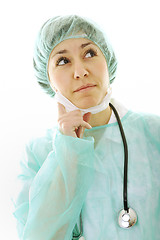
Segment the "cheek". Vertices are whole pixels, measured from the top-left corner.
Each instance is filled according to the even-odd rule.
[[[108,82],[109,78],[108,70],[107,65],[105,61],[101,61],[103,62],[99,62],[97,63],[95,69],[94,67],[94,71],[97,77],[100,77],[100,79],[105,80]]]
[[[55,71],[52,75],[51,85],[53,86],[64,95],[67,94],[68,94],[68,88],[69,90],[68,86],[70,86],[70,84],[69,79],[70,79],[64,71]]]
[[[63,75],[59,73],[61,72],[57,71],[52,71],[52,69],[49,73],[51,85],[57,88],[58,89],[60,85],[61,87],[63,80]]]
[[[62,84],[61,82],[63,81],[63,76],[61,72],[62,71],[58,71],[60,70],[55,68],[53,63],[51,61],[49,64],[48,71],[49,79],[52,86],[53,87],[57,88],[58,90],[59,88]]]

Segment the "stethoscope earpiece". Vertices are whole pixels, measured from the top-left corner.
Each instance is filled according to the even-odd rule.
[[[128,211],[123,209],[121,210],[120,210],[118,218],[118,222],[120,227],[128,229],[126,228],[128,228],[132,227],[137,221],[137,215],[135,211],[131,208],[129,208]]]

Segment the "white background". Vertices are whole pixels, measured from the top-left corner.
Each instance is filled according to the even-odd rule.
[[[135,111],[139,111],[148,112],[160,115],[160,98],[159,96],[160,78],[160,11],[159,0],[120,0],[100,1],[79,0],[39,1],[41,0],[23,1],[18,0],[10,1],[6,0],[0,7],[0,64],[1,68],[0,77],[0,122],[0,147],[1,145],[0,157],[1,164],[0,173],[0,239],[6,240],[13,239],[18,239],[16,233],[15,222],[12,213],[13,209],[11,204],[10,197],[13,191],[13,182],[17,172],[18,162],[24,143],[33,135],[43,128],[52,126],[56,120],[56,111],[54,101],[42,91],[38,85],[34,76],[32,64],[33,48],[35,38],[40,27],[49,18],[57,15],[70,14],[77,14],[83,16],[89,17],[101,25],[106,32],[111,42],[119,63],[118,66],[117,76],[113,85],[113,96],[129,108]]]

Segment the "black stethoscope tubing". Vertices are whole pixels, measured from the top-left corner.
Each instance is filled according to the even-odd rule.
[[[123,185],[124,183],[123,188],[123,196],[124,210],[128,212],[128,208],[127,193],[127,179],[128,175],[127,177],[128,169],[128,148],[126,139],[123,128],[121,122],[121,121],[117,112],[117,111],[114,106],[110,103],[109,104],[109,105],[112,109],[113,110],[117,120],[120,131],[122,137],[124,149],[124,176]]]
[[[129,208],[128,209],[127,192],[127,187],[128,169],[128,148],[126,139],[123,128],[121,122],[120,118],[117,111],[114,106],[110,103],[109,104],[109,105],[113,111],[117,120],[121,135],[123,143],[124,149],[124,171],[123,188],[123,196],[124,212],[127,212],[124,215],[127,213],[132,214],[134,210]],[[82,214],[82,212],[81,211],[80,216],[80,234],[78,235],[74,235],[73,233],[72,239],[75,240],[78,238],[79,239],[83,234]],[[130,226],[134,225],[137,220],[137,217],[135,211],[134,213],[134,217],[132,218],[133,222],[131,222]],[[123,215],[122,216],[123,218]]]
[[[80,214],[80,234],[78,235],[74,235],[73,233],[72,240],[77,240],[77,237],[79,239],[83,234],[83,230],[82,217],[82,211]]]

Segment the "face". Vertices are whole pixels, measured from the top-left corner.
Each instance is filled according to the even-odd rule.
[[[109,77],[107,65],[106,60],[104,56],[99,47],[89,40],[84,38],[78,38],[76,39],[68,39],[63,41],[56,46],[51,53],[48,64],[48,73],[51,85],[54,89],[54,91],[60,91],[62,95],[63,95],[75,105],[79,108],[87,108],[95,106],[101,103],[103,99],[107,92],[107,89],[109,85]]]

